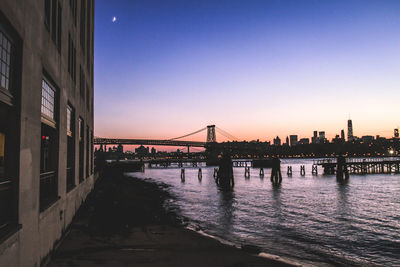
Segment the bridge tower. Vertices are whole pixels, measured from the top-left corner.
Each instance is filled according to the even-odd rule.
[[[208,125],[207,128],[207,143],[215,143],[216,141],[215,125]]]

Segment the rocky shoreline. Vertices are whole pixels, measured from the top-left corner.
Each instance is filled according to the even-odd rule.
[[[185,228],[184,220],[180,215],[178,210],[167,209],[165,203],[174,196],[166,190],[168,185],[156,183],[149,180],[143,180],[109,172],[105,172],[99,180],[94,190],[89,196],[78,212],[63,240],[53,254],[49,266],[53,267],[58,266],[160,266],[291,266],[296,265],[271,255],[262,257],[257,256],[259,252],[248,247],[241,249],[221,243],[214,239]]]

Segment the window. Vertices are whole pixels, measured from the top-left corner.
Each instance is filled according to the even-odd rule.
[[[87,28],[86,32],[87,50],[86,56],[87,58],[87,65],[86,63],[87,71],[88,75],[90,75],[90,64],[91,46],[91,0],[87,0],[87,16],[86,14],[87,22],[86,21]]]
[[[5,135],[4,133],[0,133],[0,176],[1,178],[4,177],[4,159],[5,153],[4,155],[5,145]]]
[[[81,65],[80,66],[80,95],[83,100],[85,97],[85,85],[86,81],[84,72]]]
[[[72,107],[68,105],[67,108],[67,136],[72,136],[72,124],[73,126],[72,118],[72,114],[73,112]]]
[[[45,13],[45,25],[48,31],[50,31],[50,13],[51,15],[50,8],[50,0],[46,0],[44,1]]]
[[[57,44],[58,51],[61,51],[61,39],[62,23],[62,9],[60,5],[58,3],[58,7],[57,20],[58,18],[57,25],[57,40],[56,44]]]
[[[44,21],[46,28],[49,32],[54,43],[56,45],[59,52],[61,51],[61,42],[62,20],[62,8],[59,1],[57,0],[44,0],[44,11],[45,15],[44,17]]]
[[[58,153],[59,149],[58,144],[58,132],[56,120],[56,91],[54,86],[46,79],[42,79],[42,101],[41,108],[42,116],[41,133],[40,168],[40,210],[42,211],[51,205],[58,198],[58,180],[57,182]]]
[[[51,122],[55,123],[55,115],[54,113],[55,109],[55,92],[53,88],[51,87],[47,81],[43,79],[42,82],[42,93],[41,108],[42,116],[44,115],[46,118],[51,120]]]
[[[67,171],[66,169],[67,175],[67,192],[74,188],[75,184],[75,148],[74,127],[74,121],[75,123],[74,115],[74,111],[72,107],[73,106],[67,105]]]
[[[18,34],[8,22],[0,11],[0,238],[14,229],[18,221],[18,184],[19,160],[20,150],[19,146],[20,142],[20,117],[17,108],[19,101],[19,88],[20,74],[20,63],[21,41]]]
[[[80,42],[83,53],[85,52],[85,39],[86,35],[85,33],[86,29],[85,25],[86,19],[86,0],[81,0],[81,5],[80,22]]]
[[[84,179],[84,130],[85,132],[84,126],[84,122],[82,118],[79,118],[78,124],[79,138],[79,182],[82,182]]]
[[[70,0],[69,3],[70,1],[70,6],[71,12],[73,19],[74,24],[76,27],[77,19],[77,0]]]
[[[75,48],[73,40],[70,33],[69,32],[68,51],[68,71],[73,82],[75,83],[76,79],[76,48]]]
[[[90,135],[89,126],[87,126],[86,129],[86,141],[87,139],[86,146],[87,150],[86,151],[86,177],[89,177],[90,171],[90,156],[89,158],[90,152]]]
[[[12,211],[7,203],[12,199],[12,191],[11,183],[12,185],[11,179],[7,178],[5,174],[5,134],[2,132],[0,132],[0,214],[3,216],[0,216],[0,230],[8,224],[10,220]]]
[[[90,109],[90,96],[89,87],[86,83],[86,105],[88,112]]]
[[[93,129],[91,132],[91,149],[90,158],[91,170],[91,174],[95,173],[94,172],[94,163],[93,159],[94,153],[94,138]]]
[[[11,54],[11,44],[10,40],[6,37],[4,33],[0,30],[0,87],[9,91],[10,89],[10,74]]]

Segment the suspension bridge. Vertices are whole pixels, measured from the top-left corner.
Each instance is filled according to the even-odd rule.
[[[185,135],[169,139],[160,140],[150,139],[130,139],[110,138],[94,137],[94,145],[143,145],[166,146],[172,146],[195,147],[205,147],[210,144],[217,143],[216,132],[217,132],[230,140],[237,140],[236,137],[223,130],[219,128],[214,125],[209,125],[203,128]],[[179,140],[199,133],[207,130],[207,138],[205,142],[197,141],[193,141]]]

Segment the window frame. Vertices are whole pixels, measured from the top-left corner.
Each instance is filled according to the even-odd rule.
[[[1,69],[0,70],[0,100],[10,106],[14,106],[14,90],[15,92],[14,83],[14,73],[15,73],[14,69],[16,64],[15,61],[15,54],[14,50],[16,49],[15,41],[14,43],[12,36],[8,34],[6,29],[2,27],[1,23],[0,26],[0,31],[2,39],[5,37],[9,43],[10,47],[9,59],[8,82],[8,90],[7,88],[3,88],[1,84]],[[0,68],[3,68],[2,67],[2,49],[0,49]],[[1,43],[3,41],[1,40],[0,40]]]
[[[43,101],[43,82],[45,82],[48,86],[54,93],[53,114],[53,118],[50,117],[46,114],[42,112],[43,103],[42,101],[41,104],[41,122],[44,123],[53,128],[57,128],[57,120],[58,116],[57,112],[58,108],[58,87],[57,87],[52,83],[50,79],[45,76],[47,75],[43,75],[42,82],[42,91],[41,100]]]

